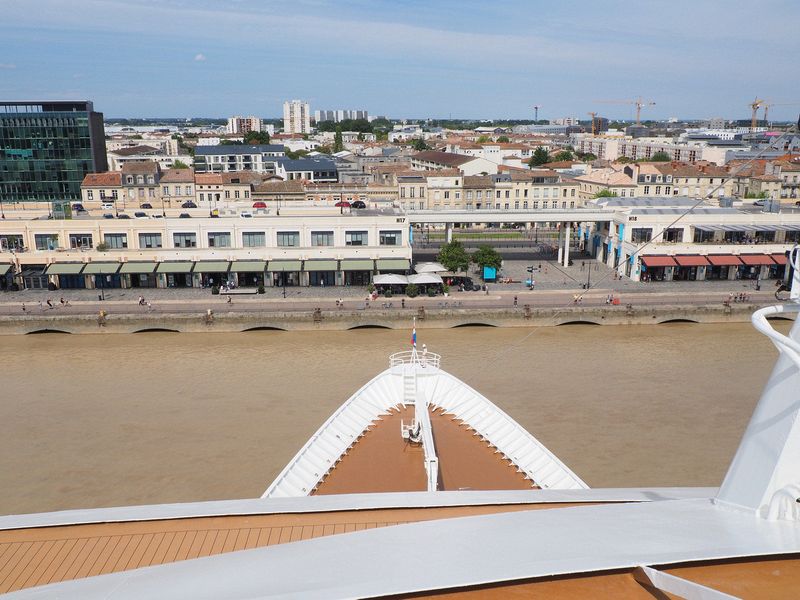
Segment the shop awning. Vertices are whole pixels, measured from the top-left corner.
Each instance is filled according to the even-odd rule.
[[[228,261],[197,261],[193,270],[194,273],[223,273],[228,271],[230,264]]]
[[[378,270],[408,270],[410,266],[410,261],[407,259],[390,258],[386,259],[379,259],[375,262]]]
[[[86,265],[83,271],[83,274],[106,274],[104,275],[116,274],[120,267],[120,263],[114,262],[94,262]]]
[[[784,254],[772,254],[770,255],[774,262],[779,265],[785,265],[788,263],[788,259],[786,255]],[[2,267],[0,267],[0,272],[2,272]]]
[[[300,260],[275,260],[273,261],[269,261],[267,270],[271,272],[300,272],[302,267]]]
[[[409,283],[407,277],[403,275],[395,274],[381,274],[373,276],[373,283],[376,285],[405,285]]]
[[[347,259],[341,261],[341,271],[372,271],[373,267],[374,261],[370,259]]]
[[[679,266],[690,267],[705,266],[709,264],[708,260],[704,257],[700,255],[679,255],[674,257]]]
[[[707,257],[712,266],[737,266],[742,264],[738,257],[733,255],[708,255]]]
[[[745,254],[739,256],[739,257],[745,265],[752,266],[767,265],[771,265],[775,264],[771,257],[765,254]]]
[[[304,263],[304,270],[308,272],[313,271],[338,271],[338,260],[306,260]]]
[[[676,266],[676,262],[672,257],[668,256],[642,256],[641,259],[647,268],[654,267],[669,267]]]
[[[443,282],[442,277],[434,273],[421,273],[421,274],[408,275],[408,283],[417,285],[422,284],[442,284]]]
[[[55,263],[48,266],[45,272],[46,275],[74,275],[79,274],[86,264],[82,263]]]
[[[191,272],[194,264],[192,261],[170,261],[166,262],[163,262],[159,264],[156,270],[157,273],[180,274],[187,274]]]
[[[5,275],[11,270],[12,266],[11,264],[3,263],[1,264],[0,265],[0,275]]]
[[[233,261],[230,269],[232,272],[249,273],[262,273],[265,271],[266,261],[243,261]]]
[[[157,265],[155,262],[129,262],[123,264],[119,272],[121,274],[148,274],[153,273]]]
[[[693,227],[697,230],[707,232],[714,232],[723,230],[724,229],[720,226],[708,225],[696,225]]]
[[[414,268],[416,273],[441,273],[447,271],[447,270],[444,266],[437,262],[426,262],[424,263],[417,263]]]

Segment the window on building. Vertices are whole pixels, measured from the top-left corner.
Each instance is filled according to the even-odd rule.
[[[140,175],[136,177],[137,183],[137,184],[141,184],[140,185],[144,183],[144,177]]]
[[[683,228],[666,228],[663,233],[663,240],[666,242],[675,243],[679,243],[683,241]]]
[[[133,184],[134,182],[134,177],[132,176],[127,176],[126,179],[126,183],[129,184]]]
[[[547,201],[543,201],[542,206],[543,209],[548,209],[549,207],[549,202]]]
[[[193,248],[197,246],[197,238],[195,233],[173,233],[173,238],[174,248]]]
[[[529,191],[528,188],[525,188],[524,191],[523,195],[526,199],[528,196]]]
[[[70,248],[74,249],[78,249],[93,248],[93,240],[91,234],[70,234],[69,237],[70,244]]]
[[[650,186],[644,186],[644,195],[649,195],[650,191]]]
[[[400,190],[400,197],[402,198],[406,198],[406,189],[405,187],[401,187]]]
[[[501,192],[500,190],[496,190],[496,197],[497,199],[501,198]]]
[[[199,195],[200,199],[200,201],[204,201],[205,199],[205,195],[204,193],[200,193]]]
[[[231,236],[230,232],[208,232],[208,247],[231,247]]]
[[[266,239],[265,232],[242,232],[242,243],[243,247],[266,247]]]
[[[660,195],[661,193],[661,186],[659,185],[657,186],[655,186],[655,193],[656,195]]]
[[[573,197],[575,196],[576,192],[576,191],[573,187],[570,192],[570,196]]]
[[[104,236],[104,243],[107,244],[109,248],[114,249],[125,249],[128,247],[127,240],[127,235],[123,233],[106,233]]]
[[[226,199],[230,199],[230,192],[229,190],[225,190],[224,195]]]
[[[234,195],[235,199],[239,199],[240,197],[240,190],[235,190]]]
[[[444,199],[446,200],[450,198],[450,192],[448,191],[444,191]]]
[[[402,235],[401,231],[397,230],[390,231],[380,231],[379,236],[379,244],[382,246],[397,246],[401,245]]]
[[[639,243],[650,242],[652,235],[652,228],[631,228],[631,241],[634,243]]]
[[[538,209],[539,207],[539,202],[537,201],[533,201],[533,209]]]
[[[153,188],[148,188],[148,195],[150,198],[154,198],[155,196],[155,189]]]
[[[155,183],[154,178],[154,176],[150,175],[147,178],[147,180],[148,184],[152,185]]]
[[[139,198],[144,198],[144,188],[138,188],[138,194]]]
[[[368,246],[368,233],[365,231],[347,231],[345,234],[345,242],[347,246]]]
[[[169,186],[162,186],[162,194],[165,196],[169,196]]]
[[[514,204],[514,206],[515,210],[520,208],[520,203],[517,199]]]
[[[162,248],[162,233],[139,233],[139,248]]]
[[[277,245],[280,247],[298,247],[300,244],[300,236],[299,232],[295,231],[290,231],[286,232],[277,232]]]
[[[477,190],[476,193],[476,200],[482,200],[483,194],[482,190]]]
[[[334,246],[334,231],[311,231],[311,246]]]
[[[93,190],[87,190],[87,200],[93,200]]]
[[[34,238],[36,250],[53,250],[58,248],[58,234],[35,234]]]
[[[529,208],[528,201],[524,201],[523,204],[523,209],[527,209],[526,210]]]

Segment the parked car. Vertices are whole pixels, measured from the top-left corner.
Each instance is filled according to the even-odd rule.
[[[252,218],[253,216],[253,214],[251,212],[247,211],[243,211],[240,213],[240,217],[245,218]]]
[[[114,215],[110,213],[105,213],[101,216],[105,219],[113,219],[114,217]]]
[[[754,207],[755,206],[764,206],[766,203],[766,199],[760,199],[753,202]]]
[[[142,203],[141,205],[140,203],[140,208],[145,209],[151,209],[153,208],[151,204],[149,203]]]
[[[252,207],[255,209],[266,209],[267,207],[266,203],[262,201],[258,201],[253,203]]]
[[[104,210],[113,210],[114,208],[114,204],[109,202],[105,202],[101,203],[101,209]]]
[[[197,208],[197,206],[194,202],[190,201],[186,201],[180,206],[183,208]]]
[[[351,203],[351,207],[357,209],[365,209],[366,205],[364,201],[358,200]]]
[[[346,208],[350,208],[351,206],[351,204],[349,202],[345,201],[342,201],[338,202],[334,205],[335,207]]]
[[[123,213],[119,213],[118,216],[119,219],[129,219],[131,218],[130,215]]]
[[[73,211],[80,212],[86,212],[86,210],[82,204],[80,203],[76,203],[71,206]]]
[[[147,214],[143,212],[139,211],[138,211],[134,213],[134,218],[140,219],[144,219],[148,218]]]
[[[191,215],[187,213],[181,213],[179,216],[179,218],[191,218]]]

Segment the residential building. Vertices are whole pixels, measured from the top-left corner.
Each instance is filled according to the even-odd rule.
[[[325,121],[329,121],[340,122],[344,120],[356,120],[358,119],[369,120],[369,116],[368,111],[364,110],[316,110],[314,113],[314,122],[319,123]]]
[[[411,162],[412,169],[425,171],[456,168],[465,175],[490,174],[498,172],[498,164],[483,158],[445,152],[433,151],[424,151],[411,155]]]
[[[123,165],[121,172],[121,179],[122,193],[120,194],[123,205],[127,204],[135,206],[145,204],[154,205],[161,200],[161,191],[160,187],[161,169],[157,162],[131,162]]]
[[[299,100],[285,101],[283,111],[284,125],[283,129],[285,133],[296,134],[311,134],[309,103]]]
[[[338,174],[336,164],[332,159],[319,157],[307,157],[299,159],[288,159],[284,158],[277,160],[276,165],[275,174],[284,180],[304,179],[313,182],[338,182]]]
[[[735,154],[748,151],[749,147],[736,140],[704,139],[695,139],[677,140],[665,137],[639,137],[606,134],[594,135],[587,133],[577,133],[570,136],[569,142],[577,152],[594,154],[597,158],[611,160],[625,157],[634,160],[648,160],[657,153],[665,153],[671,160],[689,163],[704,161],[723,166]]]
[[[253,188],[263,182],[264,177],[260,174],[252,172],[229,172],[225,173],[195,173],[195,180],[196,202],[202,205],[207,205],[211,208],[219,208],[222,204],[232,201],[250,201]]]
[[[176,168],[172,168],[163,173],[160,179],[161,191],[161,196],[164,200],[168,208],[180,206],[187,202],[196,202],[195,177],[193,169]]]
[[[273,144],[265,145],[231,145],[197,146],[195,150],[195,157],[194,166],[197,173],[212,172],[251,171],[262,173],[275,173],[277,159],[285,156],[284,146]]]
[[[122,191],[122,172],[117,172],[110,171],[99,173],[91,173],[86,175],[81,185],[81,200],[84,206],[89,207],[93,207],[99,203],[116,202],[119,198]]]
[[[0,102],[0,195],[6,203],[37,201],[57,202],[81,199],[81,183],[87,174],[108,171],[102,113],[95,112],[91,101],[45,101],[15,102]]]
[[[254,116],[243,117],[241,116],[233,116],[228,118],[226,129],[227,134],[246,134],[252,132],[261,132],[265,131],[262,119]]]

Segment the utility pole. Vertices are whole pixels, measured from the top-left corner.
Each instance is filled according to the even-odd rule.
[[[538,124],[538,110],[542,107],[539,105],[534,105],[533,107],[535,111],[535,120]]]

